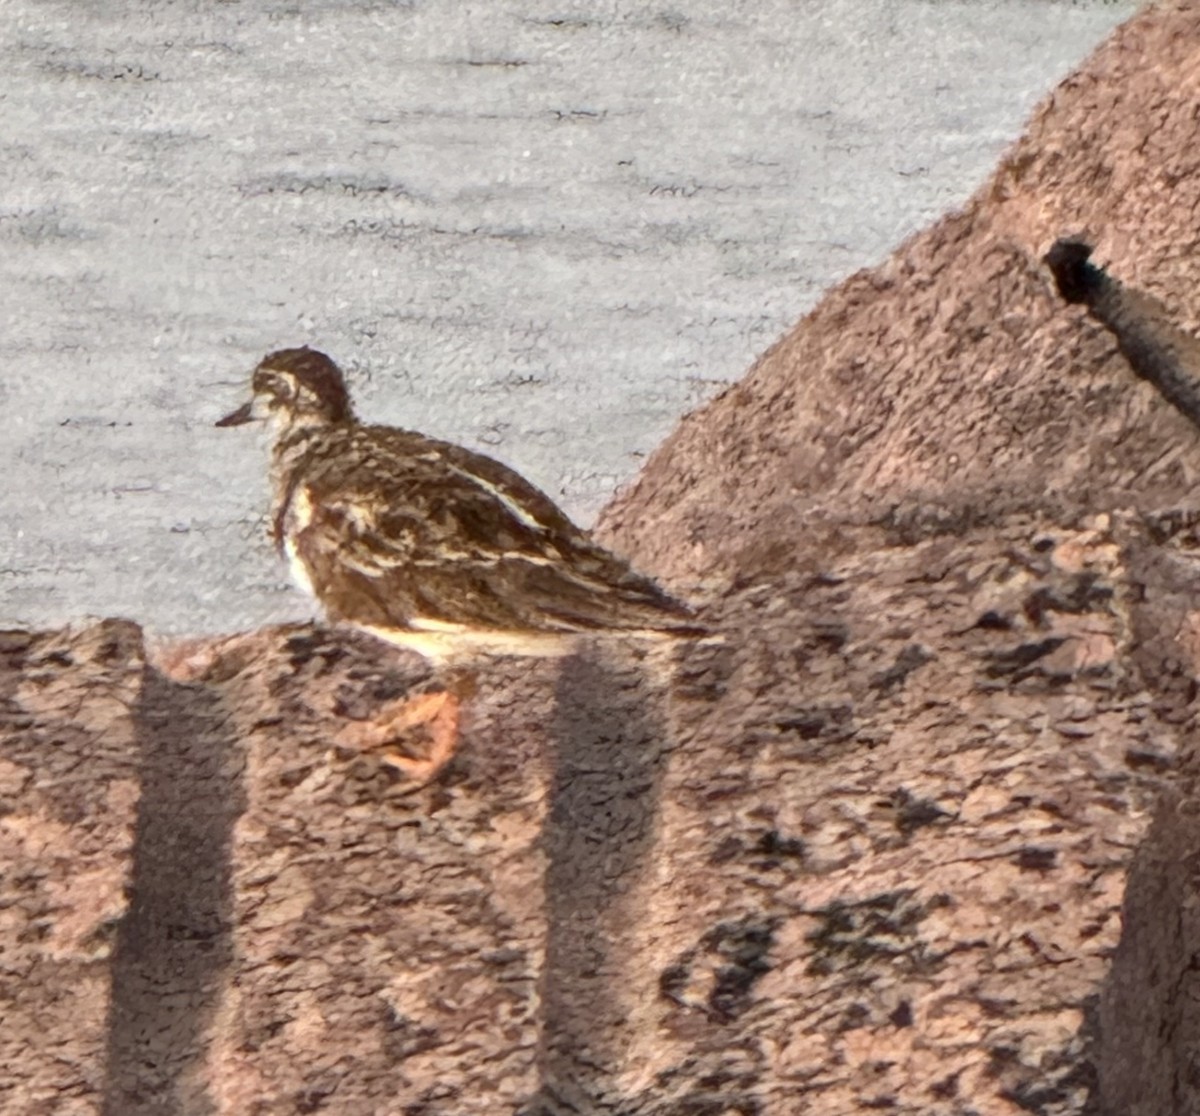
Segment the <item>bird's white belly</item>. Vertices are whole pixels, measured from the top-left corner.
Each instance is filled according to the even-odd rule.
[[[501,630],[471,630],[463,626],[416,620],[411,628],[400,629],[371,625],[359,625],[363,630],[394,645],[412,650],[435,663],[469,659],[481,656],[560,657],[573,653],[579,640],[575,633],[536,632]]]

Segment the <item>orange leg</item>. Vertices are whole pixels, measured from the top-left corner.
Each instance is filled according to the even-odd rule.
[[[419,786],[429,782],[440,772],[452,757],[458,742],[461,702],[456,692],[440,691],[390,703],[370,722],[350,724],[337,735],[337,743],[364,751],[382,750],[381,762],[398,770]]]

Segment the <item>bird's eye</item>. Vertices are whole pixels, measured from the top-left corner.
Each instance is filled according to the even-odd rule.
[[[262,376],[254,385],[256,393],[267,395],[275,400],[286,401],[292,397],[294,389],[292,382],[286,377],[269,373]]]

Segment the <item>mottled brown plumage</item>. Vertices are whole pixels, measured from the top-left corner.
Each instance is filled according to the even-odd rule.
[[[577,528],[547,496],[508,467],[484,455],[410,431],[356,421],[340,370],[325,354],[300,347],[271,353],[260,363],[253,376],[254,400],[217,425],[235,425],[261,417],[273,423],[274,535],[298,580],[318,598],[330,619],[346,621],[441,658],[464,644],[520,653],[557,653],[565,636],[594,631],[629,631],[685,636],[701,634],[688,609]]]

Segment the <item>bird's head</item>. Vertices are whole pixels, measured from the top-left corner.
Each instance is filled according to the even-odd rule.
[[[262,359],[252,375],[252,400],[218,421],[217,426],[233,426],[255,421],[268,421],[280,433],[299,428],[349,422],[353,415],[343,376],[337,365],[325,354],[307,347],[274,351]]]

